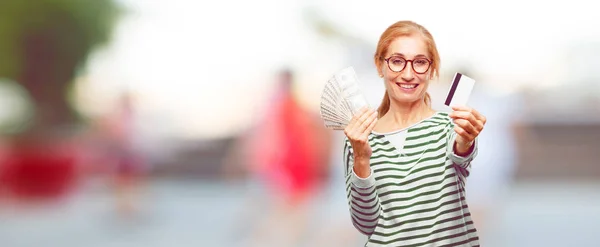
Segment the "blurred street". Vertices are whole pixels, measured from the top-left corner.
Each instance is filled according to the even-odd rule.
[[[143,246],[147,247],[190,246],[247,246],[234,242],[241,238],[236,233],[253,227],[251,222],[241,222],[233,213],[245,207],[239,195],[246,189],[241,184],[172,180],[155,180],[141,202],[144,209],[140,216],[130,221],[116,217],[111,206],[111,196],[102,186],[90,184],[75,197],[57,205],[30,211],[25,215],[10,212],[17,209],[1,208],[0,238],[3,242],[2,246],[19,247],[54,246],[69,247],[82,247]],[[500,219],[494,227],[482,240],[484,246],[543,246],[547,247],[570,246],[595,246],[600,240],[600,206],[600,184],[580,184],[531,183],[514,185],[506,202],[506,207],[495,216]],[[362,246],[362,237],[352,229],[344,204],[334,200],[340,196],[328,197],[322,195],[315,198],[314,206],[327,209],[310,216],[310,228],[321,231],[337,227],[347,228],[356,240],[351,246]],[[329,210],[340,210],[345,212],[329,214]],[[346,246],[335,244],[319,246]],[[281,224],[272,228],[287,227]]]

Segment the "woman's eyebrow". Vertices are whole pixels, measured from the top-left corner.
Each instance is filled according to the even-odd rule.
[[[387,57],[399,56],[404,57],[404,55],[400,53],[393,53]]]
[[[399,56],[405,58],[406,56],[404,54],[400,53],[394,53],[389,56],[390,57],[395,56]],[[418,58],[422,57],[427,58],[427,56],[423,54],[418,54],[414,56],[414,58]]]

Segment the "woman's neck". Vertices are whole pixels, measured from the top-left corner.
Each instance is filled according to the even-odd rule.
[[[432,108],[424,102],[424,100],[419,101],[408,104],[404,103],[399,103],[392,100],[389,111],[379,120],[377,125],[375,129],[379,132],[386,132],[406,128],[427,118],[436,112]]]

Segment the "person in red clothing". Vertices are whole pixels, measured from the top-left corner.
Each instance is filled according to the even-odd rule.
[[[278,75],[277,91],[274,98],[269,102],[268,107],[261,121],[240,138],[241,142],[230,149],[235,152],[243,152],[239,155],[241,161],[246,162],[252,187],[258,186],[258,196],[255,192],[249,197],[251,202],[243,205],[246,213],[249,207],[258,207],[249,215],[253,218],[257,217],[253,213],[260,211],[265,207],[269,207],[267,217],[259,217],[259,223],[249,219],[246,223],[253,226],[252,241],[259,245],[278,242],[280,246],[288,246],[300,240],[299,238],[305,230],[308,218],[306,214],[310,203],[317,194],[317,190],[328,170],[328,164],[330,154],[329,135],[317,115],[312,113],[304,108],[293,93],[294,78],[292,72],[288,70],[283,70]],[[240,165],[230,160],[224,169]],[[281,243],[277,240],[286,241]]]
[[[258,149],[251,152],[260,156],[255,162],[262,163],[262,172],[268,184],[278,196],[284,197],[289,203],[293,204],[304,199],[314,188],[319,179],[318,161],[319,157],[319,151],[315,150],[317,137],[314,128],[314,119],[311,114],[302,108],[292,91],[292,84],[293,80],[291,72],[286,70],[281,73],[279,95],[270,106],[271,107],[263,125],[259,127],[257,138],[258,145],[252,145]],[[263,148],[261,143],[272,146]]]

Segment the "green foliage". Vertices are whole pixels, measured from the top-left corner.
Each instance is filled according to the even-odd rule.
[[[105,43],[110,39],[113,25],[119,13],[117,6],[112,0],[0,0],[0,77],[15,79],[22,73],[25,63],[29,63],[32,58],[25,55],[26,49],[31,49],[31,43],[26,43],[28,37],[37,34],[41,34],[45,37],[51,37],[51,42],[42,42],[33,46],[39,46],[52,51],[58,61],[52,61],[60,65],[64,61],[64,66],[59,66],[55,69],[73,71],[77,69],[72,67],[82,66],[90,53],[94,48]]]

